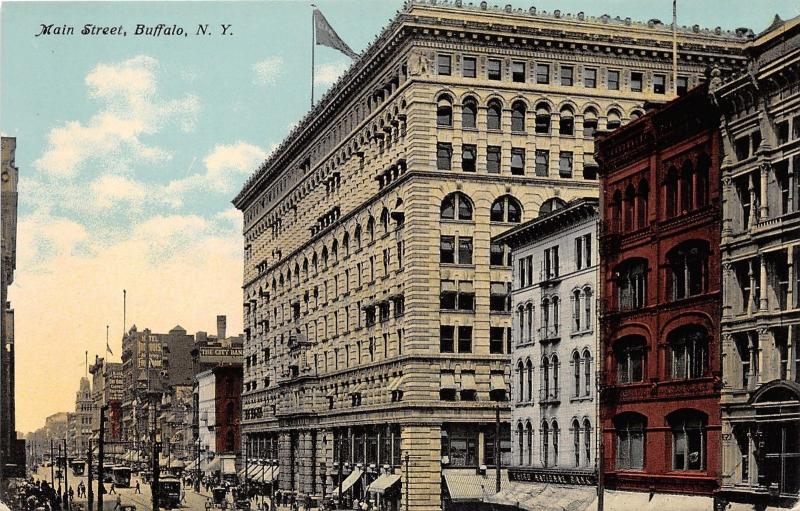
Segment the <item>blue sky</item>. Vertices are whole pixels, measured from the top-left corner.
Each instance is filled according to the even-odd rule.
[[[113,359],[118,359],[122,321],[122,288],[128,289],[128,323],[162,332],[179,323],[191,332],[213,329],[215,314],[228,314],[229,331],[241,331],[241,219],[229,203],[247,176],[307,111],[309,105],[311,9],[308,2],[169,2],[3,3],[0,7],[0,132],[18,139],[16,161],[21,173],[18,272],[11,294],[17,317],[18,428],[24,431],[38,428],[47,414],[71,408],[83,369],[84,352],[104,354],[106,325],[110,325]],[[731,28],[745,26],[761,31],[777,12],[786,18],[800,14],[800,7],[795,0],[760,0],[757,11],[750,0],[679,0],[679,24]],[[403,5],[398,1],[357,0],[316,0],[331,24],[353,49],[360,52]],[[670,0],[549,0],[533,2],[510,2],[515,6],[637,18],[671,20]],[[193,34],[198,24],[231,24],[232,36],[133,37],[137,23],[178,25]],[[346,69],[350,59],[334,50],[319,46],[316,55],[317,98]],[[36,36],[41,24],[124,26],[129,36]]]

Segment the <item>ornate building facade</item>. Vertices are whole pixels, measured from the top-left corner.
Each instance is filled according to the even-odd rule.
[[[792,507],[797,502],[800,486],[800,300],[800,152],[800,17],[784,22],[776,17],[774,24],[747,46],[751,61],[747,73],[725,83],[714,79],[711,89],[723,113],[721,126],[725,153],[722,167],[724,218],[721,247],[724,276],[724,295],[722,313],[723,370],[722,411],[722,494],[726,500]]]
[[[596,362],[598,358],[598,267],[597,240],[600,204],[596,198],[574,200],[567,204],[558,203],[554,209],[494,239],[511,247],[513,272],[511,308],[513,312],[512,349],[512,452],[509,480],[514,481],[550,483],[561,477],[560,481],[587,486],[573,495],[590,503],[595,498],[595,489],[587,487],[596,483],[597,427]],[[542,488],[533,486],[531,493],[540,493]]]
[[[88,450],[89,442],[92,436],[92,421],[94,406],[92,397],[91,386],[88,378],[84,377],[80,381],[79,389],[76,393],[75,408],[71,418],[73,422],[72,430],[68,436],[67,441],[67,448],[70,455],[79,458],[85,458]]]
[[[495,410],[501,407],[501,451],[509,458],[511,435],[509,403],[510,268],[504,247],[490,240],[514,225],[535,218],[554,203],[597,194],[593,136],[596,129],[613,129],[642,114],[644,102],[665,102],[671,89],[671,30],[654,20],[647,25],[619,19],[481,7],[462,7],[409,3],[246,184],[233,203],[244,213],[244,285],[245,359],[242,431],[250,453],[279,464],[277,483],[284,492],[318,497],[334,489],[354,498],[377,492],[392,506],[409,496],[408,509],[441,509],[441,499],[458,500],[457,488],[445,483],[459,470],[474,474],[479,465],[495,466]],[[708,63],[738,69],[744,35],[692,28],[678,30],[678,91],[698,84]]]
[[[721,380],[719,329],[721,298],[719,244],[721,223],[720,180],[721,142],[717,131],[718,115],[703,85],[640,120],[598,140],[603,219],[601,239],[601,398],[600,415],[606,486],[610,489],[711,496],[719,486],[721,462],[719,450],[721,425],[719,403]]]

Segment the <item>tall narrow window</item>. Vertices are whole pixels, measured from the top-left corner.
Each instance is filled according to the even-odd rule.
[[[512,81],[518,83],[524,83],[526,80],[526,66],[525,62],[518,61],[514,61],[512,64]]]
[[[536,64],[536,84],[549,84],[550,78],[550,66],[547,64]]]
[[[464,57],[462,63],[462,73],[463,77],[468,78],[476,78],[476,57]]]
[[[464,101],[462,108],[462,127],[465,128],[472,129],[476,128],[477,122],[477,105],[474,99],[469,98]]]
[[[645,423],[644,418],[636,414],[625,414],[615,420],[616,440],[616,445],[615,468],[618,470],[642,470],[644,466],[645,428]]]
[[[694,412],[687,411],[679,414],[669,420],[672,431],[673,443],[672,469],[680,471],[701,470],[705,469],[705,422],[704,417]]]
[[[489,104],[487,110],[487,129],[494,130],[501,130],[501,124],[502,108],[499,102],[493,100]]]
[[[500,173],[501,154],[501,150],[500,146],[487,146],[487,172],[495,174]]]
[[[512,108],[511,120],[512,126],[512,132],[525,132],[525,123],[526,109],[525,104],[520,101],[513,103]]]

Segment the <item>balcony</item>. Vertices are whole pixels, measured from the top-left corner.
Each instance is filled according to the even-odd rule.
[[[541,343],[550,342],[560,340],[560,334],[561,336],[559,325],[555,324],[556,325],[543,326],[538,329],[538,336]]]

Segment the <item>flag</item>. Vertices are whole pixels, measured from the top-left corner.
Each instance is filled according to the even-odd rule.
[[[106,347],[106,351],[112,355],[112,356],[114,355],[113,352],[110,347],[107,340]]]
[[[331,26],[319,9],[314,9],[313,15],[314,21],[316,44],[326,46],[338,50],[353,59],[359,58],[358,56],[339,36]]]

